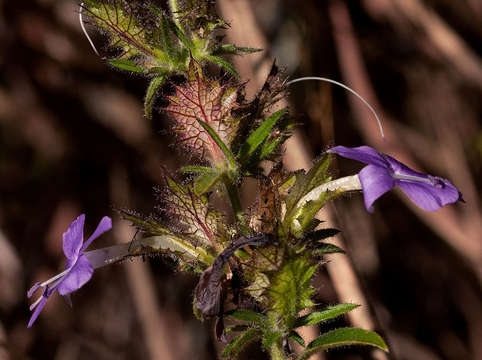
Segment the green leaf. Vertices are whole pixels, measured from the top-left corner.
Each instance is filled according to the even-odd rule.
[[[168,250],[179,255],[186,260],[199,260],[210,266],[214,260],[213,256],[209,254],[202,247],[195,247],[187,241],[186,241],[181,238],[171,234],[165,235],[147,237],[140,240],[136,240],[134,249],[142,247],[147,247],[157,251],[164,250]]]
[[[144,109],[146,118],[151,119],[152,117],[152,110],[159,88],[161,87],[164,82],[166,78],[166,76],[155,76],[151,81],[148,87],[145,99],[144,105]]]
[[[360,306],[356,304],[339,304],[334,306],[331,306],[321,311],[316,311],[301,317],[296,320],[295,324],[295,328],[303,326],[312,325],[332,319],[352,310]]]
[[[287,208],[287,212],[289,212],[296,207],[300,199],[309,192],[316,187],[330,180],[330,178],[327,171],[331,162],[331,156],[327,156],[319,159],[312,167],[307,174],[300,173],[296,174],[296,181],[289,196],[287,197],[286,202]]]
[[[175,61],[178,55],[177,48],[173,42],[170,35],[170,31],[169,18],[164,15],[162,11],[152,4],[149,4],[149,9],[156,15],[159,20],[159,32],[160,40],[163,51],[165,51],[171,61]]]
[[[208,133],[218,146],[224,154],[231,168],[232,169],[236,169],[237,165],[234,156],[227,146],[226,145],[220,138],[218,134],[206,123],[200,120],[199,121],[199,122]]]
[[[336,229],[332,228],[327,228],[325,229],[321,229],[313,232],[307,235],[307,239],[308,239],[314,242],[326,239],[332,237],[333,237],[339,233],[340,233],[340,231]]]
[[[209,173],[213,171],[213,168],[209,167],[199,166],[187,166],[180,168],[181,169],[179,170],[185,173],[198,173],[200,174]]]
[[[298,358],[298,360],[305,360],[315,353],[319,351],[341,346],[356,345],[366,345],[373,346],[388,352],[388,348],[385,342],[377,333],[357,328],[340,328],[326,333],[317,338],[310,343],[302,354]]]
[[[299,333],[294,330],[292,330],[289,335],[289,339],[290,339],[296,342],[303,347],[305,347],[305,342],[303,338],[299,335]]]
[[[304,232],[309,233],[313,232],[316,227],[324,221],[322,221],[316,218],[310,218],[304,227]]]
[[[253,323],[264,326],[267,322],[268,320],[267,316],[264,315],[253,311],[247,310],[243,310],[239,309],[227,314],[229,315],[228,316],[238,320]]]
[[[171,30],[182,43],[186,48],[192,51],[196,48],[194,44],[186,35],[176,24],[175,22],[170,19],[168,19],[168,24]]]
[[[234,357],[238,355],[244,348],[248,344],[262,336],[262,330],[258,328],[251,328],[246,331],[240,335],[234,338],[225,348],[222,354],[223,357]]]
[[[210,190],[222,177],[224,173],[221,171],[217,171],[214,169],[211,170],[213,171],[204,173],[197,177],[194,183],[193,189],[195,194],[199,196],[200,195],[204,194]]]
[[[241,147],[239,151],[238,156],[241,162],[245,161],[268,137],[273,127],[280,118],[287,111],[284,109],[282,109],[273,114],[267,119],[252,133]]]
[[[280,137],[277,137],[273,139],[274,140],[264,142],[261,148],[261,151],[259,157],[260,160],[263,160],[271,156],[275,151],[278,147],[278,145],[284,140]]]
[[[233,44],[224,44],[212,51],[212,55],[242,55],[246,53],[253,53],[258,52],[263,50],[261,49],[245,47],[238,47]]]
[[[154,219],[150,218],[144,219],[141,215],[125,210],[121,210],[121,215],[122,219],[129,221],[140,230],[144,233],[148,235],[165,235],[170,234],[170,231],[164,226]]]
[[[289,330],[293,328],[299,312],[314,305],[310,298],[314,291],[311,285],[312,277],[317,268],[317,264],[313,264],[306,259],[306,257],[300,255],[288,260],[273,276],[270,280],[270,286],[268,290],[271,300],[270,306],[273,311],[279,314],[283,314],[279,324],[280,328]]]
[[[339,253],[347,253],[343,249],[335,245],[328,243],[319,243],[319,244],[312,252],[313,255],[317,256],[321,256],[326,254]]]
[[[227,61],[219,57],[211,55],[205,55],[204,57],[205,59],[214,63],[220,66],[227,71],[237,78],[239,77],[239,75],[233,66]]]
[[[145,71],[143,68],[133,61],[120,58],[122,59],[111,59],[107,61],[111,64],[111,65],[120,69],[139,73],[144,73]]]
[[[239,332],[246,331],[249,327],[245,325],[234,325],[236,326],[232,326],[225,329],[224,332],[226,334],[232,332]]]

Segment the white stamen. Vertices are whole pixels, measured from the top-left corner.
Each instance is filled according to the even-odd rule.
[[[310,80],[323,81],[331,83],[339,86],[350,92],[360,99],[369,109],[375,117],[380,131],[381,137],[385,139],[383,128],[380,120],[377,114],[370,104],[360,95],[355,91],[349,87],[337,81],[328,78],[311,76],[309,77],[303,77],[292,80],[287,82],[287,86],[297,82],[305,81]]]
[[[82,30],[87,39],[96,55],[100,57],[100,55],[95,46],[89,35],[85,28],[82,15],[84,3],[82,2],[80,5],[79,15],[79,19]]]
[[[392,173],[391,175],[394,179],[401,180],[407,180],[416,182],[420,182],[428,184],[434,186],[436,185],[434,180],[433,180],[429,178],[420,177],[411,175],[401,174]]]
[[[29,310],[31,311],[39,304],[43,297],[43,293],[34,303],[30,305]]]
[[[71,271],[72,267],[69,267],[69,268],[60,273],[53,277],[45,281],[40,284],[41,287],[45,287],[45,286],[62,277],[67,274],[67,273]]]

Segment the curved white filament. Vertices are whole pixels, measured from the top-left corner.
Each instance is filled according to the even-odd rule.
[[[83,32],[91,46],[96,55],[100,57],[100,55],[95,46],[89,35],[85,28],[82,15],[84,3],[83,2],[80,4],[79,17],[79,21]]]
[[[297,82],[313,80],[318,81],[322,81],[331,83],[339,86],[350,92],[362,101],[369,109],[375,117],[376,121],[377,121],[380,132],[382,138],[385,139],[385,137],[381,121],[372,106],[360,95],[355,91],[349,87],[337,81],[328,78],[311,76],[309,77],[303,77],[294,79],[287,82],[287,86]]]

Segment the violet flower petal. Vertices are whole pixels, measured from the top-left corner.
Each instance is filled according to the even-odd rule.
[[[93,274],[94,270],[92,266],[89,261],[85,255],[81,255],[71,270],[61,281],[58,286],[58,291],[60,295],[66,295],[72,292],[77,290],[90,280]]]
[[[327,150],[328,153],[335,153],[343,157],[359,161],[367,164],[371,164],[376,165],[382,167],[388,167],[388,164],[384,157],[376,150],[368,146],[363,146],[352,148],[341,146],[337,146]]]
[[[83,241],[83,230],[85,218],[85,214],[81,214],[78,218],[71,223],[67,231],[63,233],[63,250],[65,255],[67,259],[71,261],[76,259],[81,249]],[[67,267],[71,266],[69,263]]]
[[[384,158],[385,158],[389,165],[389,167],[394,174],[399,175],[407,175],[416,177],[426,179],[430,178],[430,176],[426,174],[418,172],[408,167],[404,164],[400,162],[392,157],[388,155],[384,154]]]
[[[104,216],[99,223],[96,229],[92,235],[85,242],[81,249],[83,251],[88,247],[93,240],[97,238],[104,233],[108,231],[112,228],[112,221],[110,217],[106,216]]]
[[[422,209],[428,211],[435,211],[443,206],[460,200],[460,192],[447,180],[438,178],[434,178],[439,181],[439,185],[433,185],[422,183],[418,183],[402,180],[398,180],[396,183],[406,195]]]
[[[373,203],[380,197],[385,193],[392,189],[395,185],[395,181],[390,175],[388,171],[384,168],[374,165],[368,165],[361,170],[358,175],[362,188],[364,196],[364,201],[367,211],[373,212]]]
[[[30,328],[36,320],[46,303],[48,297],[43,297],[39,304],[37,306],[28,323],[27,328]]]

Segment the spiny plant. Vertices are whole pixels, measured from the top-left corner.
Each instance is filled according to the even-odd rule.
[[[84,243],[82,233],[84,216],[75,220],[63,237],[64,251],[68,260],[66,270],[50,280],[35,285],[28,293],[29,297],[39,288],[44,288],[42,295],[31,307],[36,309],[28,326],[35,321],[48,297],[56,291],[66,297],[88,282],[95,268],[132,257],[162,254],[174,258],[182,271],[192,271],[201,275],[193,296],[193,312],[200,319],[215,318],[215,336],[226,345],[221,355],[233,359],[251,342],[258,341],[272,359],[307,359],[317,352],[340,346],[359,344],[372,346],[388,351],[387,345],[377,333],[357,328],[344,327],[326,332],[307,344],[296,330],[303,326],[313,326],[336,318],[358,307],[354,304],[340,304],[321,308],[314,302],[312,281],[326,254],[345,252],[326,240],[338,234],[337,229],[323,228],[316,214],[330,201],[350,191],[362,191],[369,212],[376,198],[398,185],[417,205],[426,210],[434,210],[461,199],[459,191],[447,180],[415,172],[396,160],[369,147],[349,148],[338,146],[330,149],[317,159],[309,171],[288,171],[283,168],[281,148],[294,126],[286,109],[275,109],[274,105],[285,95],[287,81],[275,64],[259,92],[250,102],[245,99],[243,85],[238,83],[235,69],[219,55],[248,53],[255,50],[222,43],[214,30],[226,27],[225,23],[215,15],[212,2],[170,0],[168,12],[150,3],[134,4],[123,1],[88,0],[82,5],[90,23],[108,35],[108,52],[116,54],[107,58],[110,64],[120,69],[145,74],[150,80],[145,101],[146,113],[150,117],[155,97],[163,95],[168,105],[158,110],[171,118],[177,143],[195,164],[181,168],[177,175],[163,171],[156,210],[147,217],[130,210],[120,210],[121,216],[137,228],[142,235],[131,243],[85,252],[92,240],[111,227],[109,218],[104,218],[95,233]],[[333,180],[330,170],[333,153],[369,164],[358,174]],[[257,200],[251,207],[242,208],[239,194],[241,186],[246,178],[255,178],[258,184]],[[161,84],[168,81],[172,75],[182,75],[185,80],[173,82],[173,93],[167,96],[158,92]],[[211,199],[216,195],[228,204],[232,212],[226,213],[213,207]],[[303,350],[295,355],[292,349],[293,342],[298,343]],[[235,321],[235,325],[225,326],[226,317]],[[223,70],[230,73],[231,77],[221,74]]]
[[[106,34],[109,38],[108,47],[113,55],[108,56],[108,62],[113,66],[120,69],[145,75],[150,80],[145,99],[145,116],[151,117],[153,104],[161,86],[171,76],[177,74],[186,74],[191,57],[202,64],[209,63],[217,64],[236,77],[238,75],[230,63],[223,59],[223,55],[238,55],[258,51],[258,49],[239,47],[232,44],[222,44],[220,37],[216,35],[216,30],[225,28],[227,24],[216,15],[213,2],[184,1],[181,5],[175,0],[169,1],[169,11],[164,11],[153,3],[122,0],[85,0],[81,6],[81,11],[85,11],[87,21]]]

